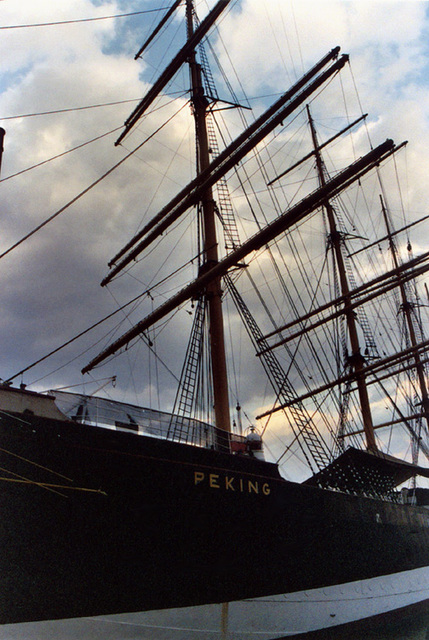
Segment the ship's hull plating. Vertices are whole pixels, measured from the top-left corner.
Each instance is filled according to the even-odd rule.
[[[255,638],[271,640],[294,637],[320,630],[347,629],[347,633],[352,632],[358,622],[363,623],[358,627],[362,633],[374,624],[386,626],[391,622],[392,616],[403,618],[416,610],[419,615],[426,609],[429,596],[429,570],[425,568],[345,584],[311,590],[232,602],[100,617],[7,625],[0,627],[0,640],[32,640],[53,637],[63,640],[85,639],[108,636],[110,640],[121,640],[131,632],[134,637],[162,640],[248,640]]]
[[[1,462],[0,523],[0,618],[1,624],[146,611],[140,624],[176,627],[178,638],[203,624],[217,635],[228,632],[230,638],[255,637],[277,638],[375,615],[428,599],[429,513],[422,508],[394,504],[327,491],[283,481],[274,465],[150,438],[49,419],[3,416],[0,431]]]

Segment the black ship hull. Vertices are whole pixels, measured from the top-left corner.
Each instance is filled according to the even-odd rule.
[[[260,606],[266,598],[291,610],[299,608],[298,600],[287,599],[287,594],[323,592],[328,595],[325,607],[338,586],[390,580],[392,593],[397,595],[397,575],[414,579],[427,586],[429,558],[429,513],[425,508],[360,497],[289,482],[282,479],[275,465],[244,456],[225,454],[212,450],[60,420],[24,415],[2,415],[0,433],[2,489],[0,493],[1,528],[0,583],[0,624],[174,609],[175,620],[180,617],[178,611],[201,610],[203,618],[208,616],[204,606],[220,603],[256,602]],[[391,600],[391,609],[427,600],[429,591],[419,587],[410,599],[408,587],[402,598]],[[329,614],[332,625],[337,614]]]

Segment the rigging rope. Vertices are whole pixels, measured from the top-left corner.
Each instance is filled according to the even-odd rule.
[[[106,492],[100,489],[92,489],[83,487],[79,487],[62,485],[53,484],[51,483],[37,482],[14,473],[6,469],[1,468],[0,466],[0,470],[4,471],[13,475],[17,475],[17,478],[12,478],[0,477],[0,481],[11,482],[34,485],[52,492],[67,498],[65,495],[54,489],[61,489],[71,491],[77,491],[91,493],[96,493],[102,495],[107,496]]]
[[[63,152],[29,167],[19,171],[4,178],[0,179],[0,183],[10,179],[18,176],[29,171],[62,157],[72,152],[84,147],[113,133],[117,131],[123,127],[121,126],[107,132]]]
[[[0,260],[6,256],[31,237],[66,210],[83,196],[96,186],[112,173],[133,155],[158,133],[162,129],[183,109],[185,105],[182,105],[174,114],[155,131],[138,145],[136,148],[127,154],[117,163],[82,191],[65,205],[58,210],[46,219],[31,231],[10,247],[0,255]]]
[[[255,220],[259,226],[252,204],[247,194],[247,190],[236,169],[235,170],[236,174],[238,177],[242,190],[246,197],[249,208],[252,213]],[[258,149],[253,155],[257,162],[259,169],[266,174],[266,171],[261,158],[261,153]],[[278,211],[282,211],[275,193],[272,189],[269,191],[274,207]],[[253,188],[253,194],[258,204],[263,217],[266,219],[264,208],[256,194],[256,190]],[[244,172],[246,176],[246,183],[252,188],[251,183],[251,179],[244,168],[244,165],[250,160],[241,162],[241,168]],[[298,367],[298,371],[302,379],[308,388],[308,382],[305,377],[303,372]],[[279,249],[279,254],[288,271],[288,268],[286,264],[281,250]],[[332,429],[328,421],[325,419],[327,429],[332,433]],[[269,252],[272,261],[275,265],[275,260],[271,250],[269,248]],[[277,273],[281,283],[283,280],[277,266]],[[273,300],[278,307],[278,303],[275,295],[273,293]],[[321,365],[321,370],[325,375],[326,373],[323,366]],[[270,288],[266,279],[266,285],[270,290]],[[263,147],[266,148],[268,145],[264,143]],[[243,113],[241,118],[245,121]],[[285,284],[283,282],[284,289],[286,290]],[[314,351],[317,357],[317,350]],[[292,121],[296,119],[298,116],[295,117]],[[289,302],[291,302],[291,298],[289,298]]]
[[[134,12],[104,16],[95,17],[70,20],[53,22],[41,23],[18,25],[6,25],[0,26],[0,30],[18,29],[53,26],[72,24],[96,21],[126,17],[157,12],[167,9],[169,7],[160,7],[162,8],[151,9]]]
[[[33,466],[37,467],[71,482],[73,482],[73,480],[49,468],[42,465],[38,464],[27,458],[21,456],[17,454],[3,448],[0,448],[0,451],[30,464]]]
[[[140,99],[128,99],[126,100],[116,101],[112,102],[89,105],[78,107],[73,107],[40,112],[28,113],[2,117],[2,120],[6,120],[23,119],[27,118],[51,115],[56,115],[62,113],[66,113],[92,109],[109,106],[115,106],[120,104],[124,104],[132,102],[136,102]],[[116,131],[117,129],[113,130]]]

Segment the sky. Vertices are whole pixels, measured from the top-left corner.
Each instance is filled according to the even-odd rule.
[[[98,285],[107,272],[107,262],[138,228],[192,178],[194,168],[190,151],[192,135],[183,98],[154,112],[152,128],[145,122],[119,148],[113,145],[122,124],[157,74],[172,58],[182,37],[180,18],[175,20],[167,40],[159,40],[143,60],[135,61],[134,56],[160,14],[153,0],[107,2],[84,0],[52,3],[2,0],[0,113],[6,133],[0,186],[3,194],[1,248],[3,253],[98,180],[178,108],[183,108],[168,130],[161,130],[161,142],[151,143],[73,203],[44,228],[0,259],[2,379],[7,379],[95,323],[164,276],[149,256],[138,275],[126,276],[108,290]],[[234,2],[220,21],[221,43],[215,36],[217,56],[230,75],[239,100],[249,99],[256,114],[272,99],[337,44],[351,56],[352,76],[364,111],[369,113],[369,128],[376,144],[391,136],[396,142],[408,139],[406,201],[411,220],[426,213],[429,122],[428,41],[429,7],[427,2],[407,1],[323,0],[319,2],[245,0]],[[84,384],[74,389],[93,392],[116,374],[118,399],[145,403],[162,401],[163,406],[172,406],[183,348],[176,339],[183,331],[165,332],[149,378],[142,347],[136,356],[128,354],[83,379],[79,369],[108,342],[111,326],[105,325],[49,360],[13,379],[38,390]],[[136,320],[170,294],[166,284],[160,298],[147,298],[145,309],[134,312]],[[184,92],[188,74],[181,71],[169,91]],[[175,364],[172,376],[163,364],[172,353]],[[207,1],[196,3],[201,19],[207,13]],[[245,398],[252,395],[252,375],[248,376]],[[249,410],[254,413],[264,400],[259,395]],[[328,96],[326,111],[336,109],[335,100]],[[184,231],[179,241],[185,250],[188,236]],[[135,12],[139,15],[92,20]],[[184,309],[182,329],[190,325]],[[176,266],[171,255],[164,263]],[[139,367],[145,367],[142,381],[139,377]],[[114,337],[129,327],[124,323]],[[172,168],[172,176],[167,176],[166,167]]]
[[[155,124],[142,123],[135,134],[119,148],[113,144],[124,121],[155,77],[173,56],[181,37],[181,22],[176,19],[168,45],[161,39],[143,60],[134,61],[134,55],[161,14],[155,10],[170,3],[147,0],[58,0],[54,3],[43,0],[0,1],[0,125],[6,130],[0,187],[2,194],[0,249],[3,253],[98,180],[168,117],[184,104],[184,98],[153,113]],[[351,56],[353,76],[364,111],[369,113],[369,129],[376,144],[390,137],[397,141],[407,140],[404,198],[411,221],[426,214],[428,198],[429,100],[429,2],[406,0],[299,0],[240,0],[220,20],[222,43],[215,39],[218,57],[230,74],[239,100],[250,98],[256,113],[273,98],[337,44]],[[98,285],[107,272],[107,262],[139,227],[193,177],[193,162],[189,155],[192,138],[184,107],[169,129],[161,132],[161,141],[151,143],[81,197],[37,233],[0,259],[0,303],[1,365],[0,378],[6,380],[96,322],[164,276],[166,264],[159,270],[149,255],[140,274],[127,276],[108,290]],[[39,390],[68,386],[91,393],[107,384],[103,391],[127,401],[171,405],[174,398],[174,379],[180,375],[180,360],[185,348],[181,339],[189,324],[189,306],[182,311],[178,330],[158,333],[160,359],[145,360],[146,345],[141,345],[136,355],[128,353],[83,379],[79,370],[107,342],[112,323],[13,380]],[[243,372],[245,390],[240,394],[250,402],[248,412],[252,417],[266,402],[253,368]],[[0,640],[46,637],[46,627],[23,630],[0,632]],[[55,628],[55,638],[93,638],[95,631],[72,626]],[[144,309],[136,308],[133,317],[139,319],[171,293],[166,284],[159,297],[146,296]],[[187,77],[184,71],[169,89],[183,94]],[[414,247],[427,251],[426,230],[421,228]],[[175,241],[188,250],[188,236],[178,228]],[[200,19],[207,13],[207,1],[196,2]],[[122,628],[111,626],[109,638],[124,637]],[[176,266],[175,257],[163,254],[167,266]],[[115,337],[129,327],[128,320],[116,330]],[[333,97],[326,108],[334,113],[336,106]],[[135,12],[139,15],[92,20]],[[117,374],[116,391],[108,380]],[[171,373],[163,365],[172,356]]]
[[[48,224],[0,260],[2,379],[7,379],[95,323],[163,277],[166,271],[154,266],[151,253],[137,276],[126,276],[107,290],[98,285],[107,272],[107,262],[151,215],[157,212],[193,175],[192,134],[183,98],[154,112],[152,125],[144,123],[119,148],[113,145],[122,124],[157,75],[172,58],[182,38],[181,19],[176,18],[166,40],[160,39],[142,60],[134,61],[134,55],[160,16],[159,5],[151,0],[109,2],[82,0],[52,3],[2,0],[0,123],[6,130],[0,187],[3,193],[1,252],[5,251],[87,189],[177,109],[183,108],[170,127],[161,131],[160,141],[146,146]],[[215,37],[217,55],[229,75],[240,102],[249,99],[256,114],[336,44],[351,56],[351,82],[356,84],[363,112],[369,112],[369,128],[375,144],[391,136],[396,142],[408,139],[406,201],[411,220],[425,214],[429,108],[428,43],[429,6],[425,1],[338,1],[305,2],[244,0],[233,3],[220,21],[221,42]],[[172,405],[183,347],[178,345],[177,332],[165,332],[149,380],[143,346],[136,356],[127,354],[83,379],[79,369],[109,341],[107,334],[120,315],[115,320],[14,380],[39,390],[71,385],[92,393],[110,376],[117,375],[117,399],[146,403]],[[132,318],[138,319],[170,294],[166,284],[159,298],[146,300],[145,310],[137,309]],[[187,83],[187,72],[180,72],[169,89],[183,94]],[[201,19],[215,2],[199,1],[196,8]],[[176,362],[172,376],[163,364],[172,353]],[[327,97],[326,112],[336,109],[335,98]],[[179,237],[184,252],[191,231]],[[250,409],[253,413],[264,400],[260,396]],[[250,398],[252,382],[250,374],[245,395]],[[165,264],[178,265],[170,254]],[[189,325],[185,308],[182,329]],[[125,323],[113,337],[129,328]],[[118,15],[123,17],[93,20]]]

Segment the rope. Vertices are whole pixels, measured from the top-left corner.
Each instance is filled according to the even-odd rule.
[[[0,448],[0,452],[1,451],[10,455],[26,462],[30,464],[46,471],[71,482],[73,482],[73,480],[55,471],[44,466],[38,464],[28,459],[11,452],[12,451],[5,450],[7,449]]]
[[[126,161],[150,140],[186,106],[186,103],[184,104],[164,123],[155,131],[139,144],[135,149],[128,153],[118,162],[78,194],[62,207],[50,216],[2,253],[0,255],[0,259],[4,258],[7,255],[36,233],[50,222],[57,217],[75,203],[83,196],[96,186]]]
[[[50,485],[44,486],[44,483],[38,483],[27,478],[2,467],[0,467],[0,470],[15,476],[15,478],[0,478],[2,480],[7,482],[11,482],[29,484],[33,484],[35,485],[62,496],[63,497],[67,497],[62,494],[49,486]],[[52,485],[53,488],[56,485]]]
[[[101,494],[102,495],[107,496],[106,492],[100,489],[93,489],[82,487],[73,487],[48,483],[44,483],[36,482],[14,473],[6,469],[0,467],[0,470],[10,473],[17,476],[17,478],[12,478],[0,477],[0,481],[20,483],[23,484],[30,484],[44,488],[64,497],[68,497],[55,490],[55,489],[59,489],[77,491]]]
[[[12,25],[6,25],[0,26],[0,30],[13,29],[17,29],[52,26],[64,25],[88,22],[127,17],[161,11],[168,7],[160,7],[162,8],[151,9],[121,14],[103,16],[60,21],[43,23]]]

